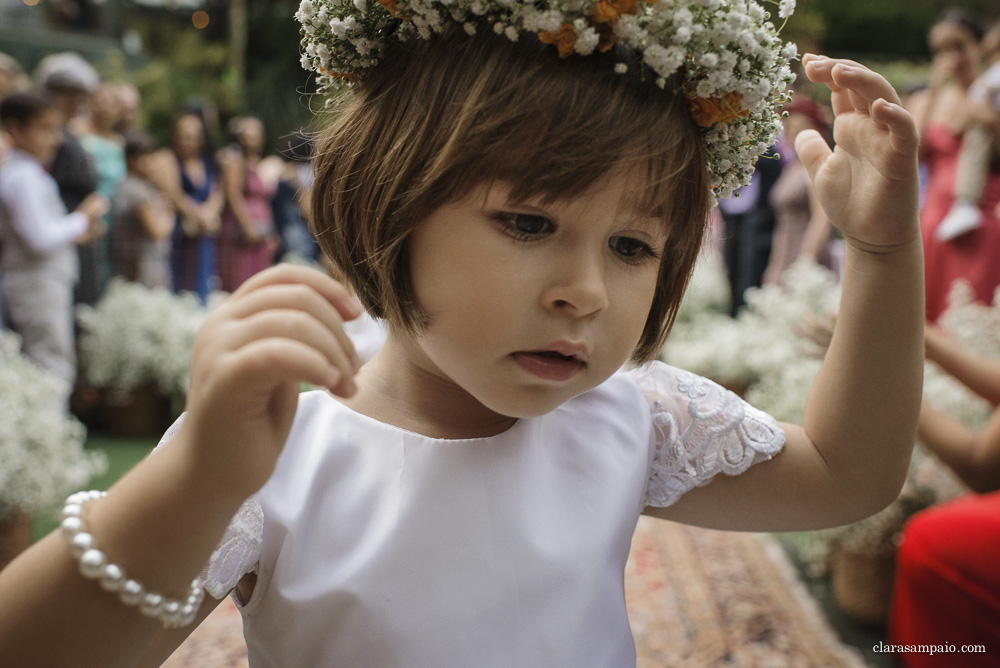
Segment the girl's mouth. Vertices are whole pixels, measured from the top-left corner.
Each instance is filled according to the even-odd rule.
[[[513,353],[512,356],[519,366],[529,373],[541,379],[559,382],[569,380],[584,368],[586,364],[583,360],[574,355],[567,355],[551,350],[542,350],[540,351],[524,351]]]

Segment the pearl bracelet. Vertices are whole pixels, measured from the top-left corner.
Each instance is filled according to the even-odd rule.
[[[160,621],[165,628],[177,628],[189,625],[194,621],[204,597],[204,592],[200,579],[196,578],[192,581],[189,594],[184,601],[169,599],[159,593],[146,590],[144,586],[135,580],[128,578],[122,567],[109,561],[106,555],[97,548],[93,537],[88,531],[81,514],[86,505],[107,495],[102,491],[82,491],[72,495],[67,499],[62,511],[61,530],[64,537],[69,543],[72,553],[79,561],[79,571],[85,578],[97,580],[103,589],[117,594],[123,604],[137,607],[142,614]]]

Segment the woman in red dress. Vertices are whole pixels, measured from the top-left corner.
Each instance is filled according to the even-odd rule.
[[[931,77],[928,88],[914,95],[909,106],[921,132],[923,158],[930,172],[921,215],[921,226],[925,252],[926,304],[928,321],[934,322],[947,306],[947,296],[955,279],[964,279],[972,285],[977,300],[990,304],[1000,283],[1000,224],[994,212],[1000,200],[1000,172],[990,172],[980,206],[983,216],[980,227],[948,241],[940,241],[934,233],[953,204],[956,171],[963,133],[976,118],[976,106],[968,97],[968,90],[982,69],[980,42],[983,30],[962,13],[948,12],[929,32],[929,41],[934,57]]]

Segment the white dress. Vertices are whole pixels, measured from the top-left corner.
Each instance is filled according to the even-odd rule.
[[[644,506],[665,506],[718,473],[737,474],[779,452],[785,436],[773,419],[710,381],[656,362],[639,370],[618,373],[598,387],[537,418],[520,420],[504,433],[483,439],[437,440],[382,423],[348,409],[324,392],[303,393],[289,439],[270,480],[237,514],[203,574],[207,590],[220,599],[245,573],[256,570],[258,577],[252,599],[240,605],[251,667],[359,667],[635,667],[636,656],[625,608],[623,574],[635,525]]]

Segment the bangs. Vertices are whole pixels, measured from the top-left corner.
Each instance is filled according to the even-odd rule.
[[[426,323],[412,293],[407,250],[409,232],[441,205],[461,198],[486,182],[508,182],[514,199],[551,201],[579,196],[613,172],[626,171],[634,189],[634,212],[663,221],[667,239],[654,304],[633,361],[646,361],[656,355],[669,329],[701,244],[712,198],[701,131],[689,114],[684,98],[670,79],[661,90],[650,77],[635,76],[644,65],[624,51],[559,58],[555,49],[527,36],[515,42],[493,33],[491,26],[481,26],[471,38],[460,27],[429,40],[417,39],[391,46],[382,62],[352,89],[318,153],[316,181],[312,194],[314,232],[322,248],[341,271],[371,314],[413,332]],[[629,73],[617,74],[614,64],[627,61]]]
[[[632,169],[637,180],[645,173],[644,183],[636,183],[636,210],[666,219],[678,192],[700,187],[707,181],[691,176],[706,169],[700,130],[693,121],[680,94],[669,81],[663,90],[650,81],[614,73],[614,64],[627,56],[619,52],[561,59],[539,41],[513,45],[502,36],[468,38],[462,35],[455,37],[458,44],[439,49],[478,73],[475,83],[454,76],[438,100],[453,100],[451,105],[432,114],[453,130],[444,140],[442,148],[421,179],[439,194],[427,203],[432,208],[461,197],[481,183],[500,179],[511,184],[514,198],[550,200],[578,196],[615,170]]]

